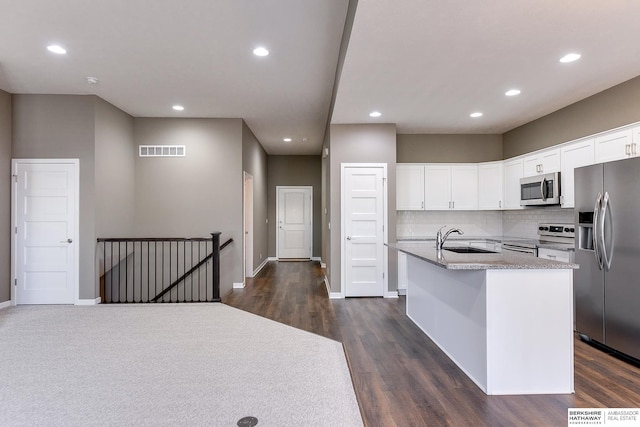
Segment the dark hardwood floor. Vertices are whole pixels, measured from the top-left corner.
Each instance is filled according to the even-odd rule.
[[[428,338],[405,316],[405,299],[359,298],[340,300],[329,300],[323,279],[324,273],[317,262],[270,262],[254,279],[248,279],[244,290],[235,289],[222,299],[225,304],[342,342],[350,367],[354,386],[365,424],[373,426],[567,426],[567,408],[574,407],[640,407],[640,369],[575,339],[575,395],[487,396]]]

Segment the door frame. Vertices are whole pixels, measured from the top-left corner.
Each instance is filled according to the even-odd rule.
[[[253,264],[253,237],[254,232],[253,227],[253,191],[254,177],[250,174],[243,171],[243,245],[244,249],[243,254],[244,278],[250,278],[254,277]]]
[[[388,194],[387,163],[341,163],[341,180],[340,184],[341,196],[340,216],[341,218],[341,228],[340,232],[341,242],[340,248],[341,252],[341,293],[343,297],[347,295],[346,270],[346,236],[345,231],[346,227],[345,202],[345,174],[347,168],[381,168],[383,175],[383,265],[383,297],[388,298],[394,296],[388,290],[388,248],[385,243],[388,243]]]
[[[313,186],[276,186],[276,200],[275,225],[276,241],[276,259],[280,260],[279,245],[279,215],[280,211],[279,192],[280,189],[302,189],[309,190],[310,192],[309,215],[310,219],[309,226],[309,246],[310,248],[309,259],[313,259]]]
[[[79,219],[80,191],[79,159],[41,159],[12,159],[12,165],[11,169],[12,173],[11,216],[11,282],[11,306],[17,305],[16,284],[18,275],[17,256],[17,242],[15,230],[17,230],[17,205],[18,207],[17,199],[18,195],[17,170],[19,164],[69,164],[74,166],[75,182],[74,190],[75,192],[74,220],[75,224],[74,231],[74,238],[77,243],[74,247],[73,251],[74,263],[74,270],[71,276],[73,280],[74,296],[74,305],[80,304],[79,289],[79,271],[80,267],[79,262],[80,244]]]

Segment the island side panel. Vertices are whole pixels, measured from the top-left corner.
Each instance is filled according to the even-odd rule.
[[[485,280],[485,270],[447,270],[412,256],[407,256],[407,266],[408,284],[406,302],[407,316],[444,351],[451,360],[485,392],[487,381],[486,315]]]
[[[488,365],[487,394],[558,394],[574,392],[573,335],[573,270],[555,269],[551,270],[487,270],[487,321]]]

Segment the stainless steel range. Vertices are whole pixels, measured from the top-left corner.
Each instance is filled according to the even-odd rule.
[[[547,223],[540,223],[538,229],[539,239],[510,239],[502,242],[502,251],[537,256],[537,249],[542,246],[553,244],[557,246],[569,248],[573,247],[575,235],[575,228],[574,224]]]

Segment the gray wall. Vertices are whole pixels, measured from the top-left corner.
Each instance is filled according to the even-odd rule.
[[[631,123],[640,121],[640,76],[587,98],[548,115],[512,130],[503,135],[503,146],[504,158],[508,158],[555,145]]]
[[[313,186],[313,248],[312,253],[314,257],[322,257],[322,239],[321,235],[322,225],[322,206],[321,197],[322,193],[321,182],[321,156],[301,155],[268,155],[268,211],[269,221],[268,225],[269,245],[269,257],[276,257],[276,228],[277,224],[276,201],[276,186]]]
[[[242,169],[253,177],[253,264],[254,270],[261,265],[262,261],[268,257],[268,234],[266,221],[268,217],[267,202],[268,181],[267,174],[268,166],[267,155],[264,149],[246,123],[243,120],[242,135],[243,140],[242,157]]]
[[[10,301],[11,271],[10,267],[11,247],[11,238],[10,234],[11,224],[11,147],[12,125],[12,96],[8,93],[0,90],[0,165],[4,165],[0,169],[4,171],[0,176],[0,302]]]
[[[233,237],[234,242],[221,253],[221,296],[230,291],[234,282],[241,283],[244,277],[242,266],[243,237],[242,204],[243,185],[242,174],[242,119],[215,119],[135,118],[134,123],[134,138],[138,145],[186,145],[186,157],[163,157],[136,158],[135,172],[136,216],[136,234],[141,237],[160,237],[175,236],[204,237],[213,231],[222,231],[221,242]]]
[[[95,98],[95,191],[97,196],[95,200],[96,216],[96,236],[102,238],[132,236],[135,229],[135,160],[137,152],[133,134],[133,118],[119,109],[99,98]]]
[[[475,134],[471,135],[465,134],[397,134],[397,163],[436,163],[449,162],[472,163],[503,160],[503,146],[502,135],[488,134]]]
[[[330,237],[330,251],[327,263],[328,275],[332,292],[340,292],[342,288],[341,279],[341,163],[387,163],[388,213],[388,242],[396,241],[396,195],[395,191],[396,161],[396,129],[395,124],[367,124],[353,125],[331,125],[329,148],[329,177],[330,219],[331,224]],[[390,253],[389,259],[388,278],[389,290],[397,290],[397,258]]]
[[[80,163],[80,224],[79,248],[80,252],[79,281],[80,299],[92,299],[96,297],[95,288],[95,265],[94,256],[96,244],[95,221],[95,161],[94,96],[64,95],[13,95],[13,129],[12,158],[78,158]]]

